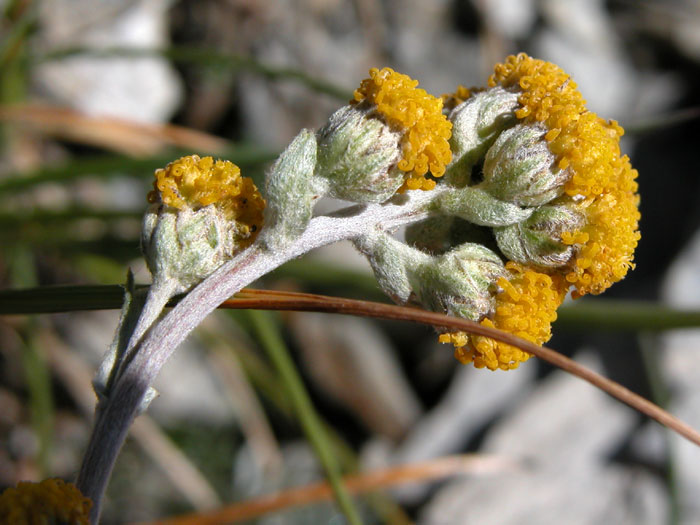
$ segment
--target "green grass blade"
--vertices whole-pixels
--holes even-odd
[[[661,343],[660,339],[653,334],[645,333],[640,333],[638,337],[640,358],[651,390],[651,400],[662,408],[667,409],[671,395],[661,364],[661,355],[659,347]],[[671,430],[663,428],[664,445],[667,456],[667,461],[664,474],[669,498],[669,504],[668,525],[677,525],[682,522],[682,510],[680,502],[680,489],[677,471],[677,453]]]
[[[123,302],[124,294],[123,286],[116,285],[78,285],[76,286],[62,286],[0,291],[0,314],[7,315],[71,312],[75,311],[109,309],[120,309]]]
[[[247,313],[252,328],[261,344],[265,349],[278,372],[287,391],[301,425],[324,470],[335,495],[338,505],[350,524],[357,525],[362,523],[352,500],[343,485],[339,466],[330,441],[314,408],[304,385],[286,346],[279,333],[278,328],[268,313],[249,309]]]
[[[37,13],[38,9],[36,3],[30,4],[24,10],[20,17],[12,23],[9,30],[0,44],[0,70],[4,69],[8,62],[12,61],[15,54],[22,43],[32,31],[37,21]]]
[[[88,56],[102,58],[135,58],[159,56],[180,64],[193,64],[213,68],[252,72],[272,80],[290,80],[300,83],[317,92],[326,94],[338,100],[347,101],[351,99],[353,95],[351,91],[327,81],[313,77],[295,68],[273,66],[262,62],[251,57],[222,52],[210,49],[187,47],[173,47],[161,49],[137,48],[122,48],[117,47],[105,49],[71,48],[56,50],[42,56],[33,57],[35,62],[42,62],[59,60],[79,56]]]
[[[589,330],[593,328],[597,330],[624,331],[644,331],[651,332],[683,328],[691,328],[700,326],[700,311],[674,309],[660,304],[648,302],[621,300],[591,299],[583,299],[569,306],[562,307],[557,311],[558,317],[555,326],[555,330],[563,329],[572,330]]]
[[[165,154],[144,158],[135,158],[123,156],[107,155],[97,157],[71,161],[57,166],[47,166],[28,172],[6,174],[0,182],[0,195],[7,195],[27,190],[37,185],[51,182],[66,183],[78,178],[89,176],[99,177],[129,174],[146,180],[151,176],[155,169],[161,168],[180,156],[192,153],[175,150]],[[241,167],[254,166],[268,162],[277,158],[275,154],[265,150],[246,148],[239,148],[218,156],[230,160]]]
[[[50,372],[47,364],[34,338],[30,338],[27,342],[21,357],[24,374],[29,396],[29,405],[31,416],[32,426],[38,438],[39,443],[38,462],[42,471],[42,476],[50,476],[51,468],[50,463],[53,434],[54,408]],[[39,329],[36,322],[29,322],[28,331],[33,331]]]

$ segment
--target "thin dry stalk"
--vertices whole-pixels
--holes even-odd
[[[517,468],[517,464],[511,460],[498,456],[476,455],[460,455],[443,457],[424,462],[399,466],[351,476],[344,477],[343,482],[348,491],[355,494],[393,487],[409,483],[424,482],[457,475],[494,473]],[[329,500],[334,496],[328,482],[319,482],[224,507],[211,512],[185,515],[141,524],[139,525],[215,525],[252,519],[268,513]]]
[[[15,106],[0,106],[0,121],[19,123],[30,126],[46,134],[119,152],[131,156],[143,156],[152,155],[168,147],[176,146],[185,149],[191,149],[213,153],[222,153],[231,148],[228,141],[206,133],[175,125],[153,125],[131,122],[126,120],[108,117],[92,117],[68,108],[45,105],[17,105]]]
[[[429,325],[454,331],[459,330],[492,338],[519,348],[592,384],[613,397],[655,420],[700,447],[700,433],[659,406],[645,399],[616,382],[601,375],[557,352],[546,347],[541,347],[514,335],[467,320],[414,308],[357,300],[310,294],[244,289],[233,298],[222,303],[221,308],[310,311],[347,314],[375,318],[408,321]]]

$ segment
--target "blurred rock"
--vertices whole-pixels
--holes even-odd
[[[551,524],[557,523],[578,524],[604,523],[627,524],[659,524],[667,518],[668,508],[664,487],[656,477],[642,469],[610,464],[606,456],[614,451],[633,425],[635,417],[632,411],[582,380],[563,372],[555,372],[536,389],[513,399],[510,412],[487,433],[481,451],[507,456],[530,465],[525,472],[496,475],[486,479],[466,479],[450,483],[438,492],[425,509],[419,522],[427,525],[472,523],[505,525],[526,523]]]
[[[696,0],[650,0],[642,4],[640,10],[633,17],[628,12],[628,22],[640,29],[650,32],[674,45],[684,54],[696,62],[700,61],[700,3]]]
[[[300,347],[304,362],[316,385],[333,399],[343,404],[357,416],[374,433],[396,440],[402,437],[412,426],[419,417],[421,410],[420,403],[406,379],[390,343],[383,334],[371,321],[347,316],[330,316],[326,314],[300,313],[291,316],[291,328]]]
[[[537,57],[554,62],[572,76],[587,102],[588,107],[606,119],[612,118],[623,122],[634,118],[638,119],[665,109],[678,97],[678,87],[669,76],[645,75],[641,77],[624,54],[623,43],[602,0],[548,0],[541,3],[541,10],[547,24],[532,36],[533,44],[532,53]]]
[[[269,65],[285,68],[298,68],[310,76],[326,80],[338,86],[347,86],[349,94],[365,75],[370,65],[377,65],[375,60],[368,60],[367,35],[358,18],[360,14],[350,2],[325,2],[284,0],[268,4],[265,20],[248,45],[255,58]],[[296,82],[270,82],[259,75],[241,75],[240,91],[241,107],[249,138],[276,147],[283,147],[304,127],[319,128],[333,111],[346,102],[313,92]]]
[[[462,366],[455,364],[459,369],[443,399],[415,425],[411,432],[396,450],[392,461],[398,464],[424,460],[461,451],[467,443],[486,423],[511,406],[512,400],[521,398],[529,392],[534,372],[534,363],[524,364],[516,371],[509,372],[478,370],[470,366]]]
[[[113,58],[77,56],[46,62],[35,68],[34,75],[38,90],[57,103],[66,105],[91,115],[110,116],[146,123],[160,123],[170,119],[181,99],[182,86],[173,68],[165,59],[157,57],[135,57]],[[167,32],[167,12],[170,0],[119,0],[95,3],[88,0],[50,0],[40,4],[40,33],[36,51],[47,53],[58,49],[81,48],[98,50],[119,47],[147,50],[167,47],[169,43]]]
[[[662,360],[664,378],[672,389],[672,396],[668,409],[697,430],[700,426],[700,361],[697,356],[700,351],[700,329],[669,332],[664,337]],[[680,502],[681,523],[697,523],[700,519],[700,503],[696,495],[700,492],[700,447],[675,434],[670,434],[674,474],[677,480]],[[664,288],[664,300],[671,306],[684,309],[700,310],[700,232],[696,232],[683,252],[669,269]]]
[[[380,468],[390,465],[417,462],[461,452],[470,440],[488,423],[512,405],[512,400],[521,398],[530,391],[535,366],[524,364],[516,371],[507,373],[478,370],[470,366],[461,366],[455,363],[459,368],[448,390],[440,402],[417,422],[401,444],[395,447],[389,447],[387,443],[370,443],[363,453],[366,468]],[[411,486],[394,490],[394,494],[404,503],[414,503],[425,496],[429,486]]]
[[[523,38],[529,34],[536,20],[537,13],[533,0],[489,0],[478,3],[482,11],[485,23],[494,31],[501,35],[510,39]]]
[[[277,476],[264,476],[248,447],[243,447],[236,456],[233,466],[233,491],[235,500],[241,501],[274,493],[289,488],[295,488],[323,480],[316,457],[306,442],[291,442],[283,447],[282,451],[285,469]],[[331,502],[317,503],[266,515],[254,521],[259,525],[293,525],[345,523],[336,506]]]

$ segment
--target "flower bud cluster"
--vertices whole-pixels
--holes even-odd
[[[453,163],[448,169],[447,181],[465,184],[463,191],[483,191],[498,201],[514,205],[522,212],[529,211],[529,216],[504,224],[476,222],[490,227],[500,254],[508,261],[505,266],[509,276],[497,279],[496,306],[481,322],[485,325],[502,329],[541,345],[550,338],[550,323],[556,318],[556,310],[571,287],[573,298],[590,293],[598,294],[623,277],[632,265],[633,253],[640,235],[636,171],[631,168],[628,158],[620,153],[619,144],[622,128],[614,122],[607,122],[587,110],[574,82],[558,66],[520,54],[497,66],[489,81],[489,88],[474,95],[463,90],[448,99],[456,101],[466,96],[464,102],[455,106],[450,115],[454,125],[453,137],[487,136],[477,131],[490,125],[500,130],[481,143],[466,151],[461,143],[455,143]],[[441,341],[454,343],[458,359],[481,367],[509,369],[529,356],[511,346],[483,337],[471,337],[459,332],[441,335]],[[504,92],[516,98],[516,104],[505,108],[499,117],[480,118],[480,108],[504,99]],[[470,113],[475,116],[471,121],[461,116]]]
[[[619,139],[625,131],[614,121],[605,121],[585,108],[585,102],[570,77],[555,65],[520,54],[508,58],[506,62],[497,66],[489,81],[489,86],[513,89],[519,93],[517,117],[524,125],[540,125],[546,127],[545,139],[556,160],[556,167],[571,172],[564,185],[564,194],[552,204],[565,206],[584,216],[584,220],[560,235],[562,242],[574,248],[575,256],[565,277],[574,288],[574,297],[589,293],[598,294],[625,276],[632,263],[633,253],[640,236],[637,228],[639,219],[636,170],[632,169],[628,157],[620,154]]]
[[[442,100],[416,87],[419,82],[386,68],[370,70],[370,77],[362,81],[349,104],[336,112],[317,133],[303,129],[269,171],[266,181],[267,208],[264,212],[265,227],[261,244],[270,251],[280,250],[290,245],[306,228],[311,218],[316,200],[324,195],[363,204],[384,202],[395,194],[410,189],[431,189],[436,186],[433,177],[440,177],[451,159],[449,141],[452,125],[443,113]],[[148,196],[152,204],[143,221],[142,247],[155,281],[179,281],[176,292],[186,290],[211,273],[226,260],[252,244],[261,228],[265,203],[251,179],[241,176],[238,167],[227,161],[218,161],[193,155],[177,160],[155,174],[154,190]]]

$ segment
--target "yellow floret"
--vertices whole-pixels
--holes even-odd
[[[574,298],[589,293],[598,294],[623,277],[632,265],[633,253],[639,239],[638,224],[639,219],[636,171],[631,168],[628,157],[620,155],[619,140],[624,131],[615,121],[605,121],[585,108],[585,101],[568,75],[556,65],[521,54],[508,57],[505,63],[497,65],[489,81],[490,86],[498,85],[519,90],[519,107],[515,115],[523,121],[543,123],[549,131],[545,135],[550,151],[556,156],[559,169],[569,169],[571,176],[565,185],[565,194],[553,203],[567,205],[582,210],[588,223],[578,231],[562,234],[563,243],[577,245],[578,254],[566,280],[575,287]]]
[[[501,277],[497,283],[500,289],[496,299],[495,313],[492,318],[486,318],[481,321],[482,325],[503,330],[539,345],[547,341],[551,336],[551,324],[557,317],[556,311],[563,300],[568,286],[560,276],[541,273],[513,262],[507,262],[506,267],[510,272],[510,278]],[[455,357],[464,364],[473,363],[475,367],[507,370],[517,368],[520,363],[529,359],[530,354],[510,345],[482,336],[469,336],[463,332],[440,335],[440,342],[449,342],[455,345]]]
[[[389,68],[380,69],[374,68],[370,70],[370,77],[362,81],[361,85],[354,93],[354,99],[351,103],[366,101],[376,106],[376,110],[386,121],[388,125],[402,133],[402,158],[397,167],[407,174],[405,182],[400,191],[407,189],[419,189],[428,190],[435,187],[435,181],[424,177],[429,170],[435,178],[444,175],[446,165],[451,161],[451,153],[448,141],[451,135],[452,125],[442,113],[442,100],[429,94],[425,90],[417,88],[418,82]]]
[[[154,190],[148,194],[149,203],[162,202],[169,206],[180,209],[187,207],[197,209],[213,204],[223,212],[227,219],[238,221],[243,233],[250,233],[249,242],[253,241],[262,225],[265,202],[252,180],[248,177],[241,176],[239,167],[228,161],[220,160],[214,161],[212,157],[200,158],[197,154],[180,158],[155,172]]]
[[[30,525],[60,523],[68,525],[89,525],[89,513],[92,506],[91,500],[83,495],[74,485],[59,479],[48,479],[38,483],[20,482],[16,488],[9,488],[0,495],[0,523],[18,525]]]
[[[484,89],[476,88],[468,88],[462,85],[459,85],[455,92],[450,94],[444,94],[441,96],[444,108],[449,111],[453,109],[471,97],[475,93],[482,91]]]

